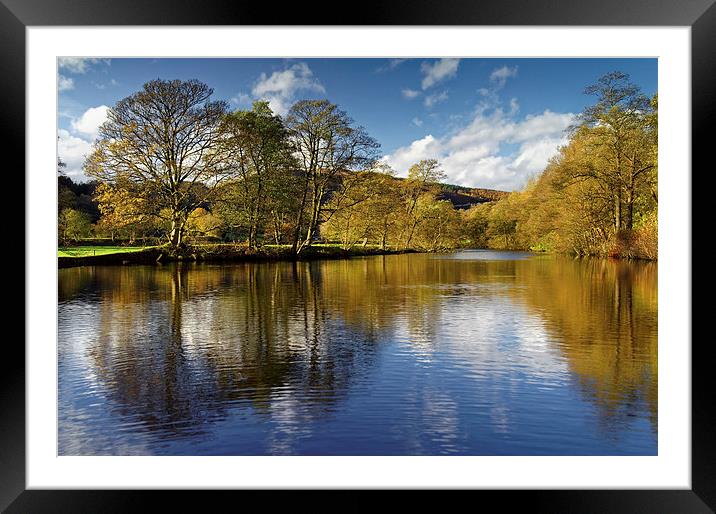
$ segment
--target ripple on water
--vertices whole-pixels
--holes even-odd
[[[62,455],[270,455],[601,455],[656,454],[657,440],[656,267],[637,263],[566,260],[505,252],[468,251],[449,255],[409,255],[308,263],[269,263],[232,266],[95,267],[59,270],[60,300],[58,307],[59,450]]]

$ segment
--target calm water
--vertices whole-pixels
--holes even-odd
[[[468,251],[449,255],[418,254],[300,263],[86,267],[59,270],[59,454],[64,455],[251,455],[282,454],[311,455],[584,455],[657,454],[657,272],[655,263],[584,260],[506,252]]]

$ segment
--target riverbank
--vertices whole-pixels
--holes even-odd
[[[121,265],[142,264],[146,265],[161,264],[171,262],[253,262],[276,261],[300,261],[326,259],[345,259],[354,257],[411,253],[417,253],[417,250],[382,249],[377,247],[354,247],[348,250],[332,245],[322,245],[312,246],[304,250],[297,256],[293,254],[290,247],[266,247],[258,249],[230,245],[188,247],[180,252],[173,252],[166,248],[150,248],[134,251],[129,251],[96,255],[87,255],[74,257],[58,255],[58,268],[64,268],[80,266],[109,265]]]

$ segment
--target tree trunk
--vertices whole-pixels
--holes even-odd
[[[626,197],[625,201],[626,205],[626,212],[624,216],[624,228],[631,230],[633,226],[633,218],[634,196],[634,179],[633,172],[629,174],[626,190]]]
[[[411,244],[414,234],[415,229],[419,221],[415,220],[411,223],[411,225],[404,245],[404,249],[408,249],[410,244]]]
[[[172,247],[177,248],[182,244],[185,221],[181,215],[175,214],[172,220],[172,224],[170,234],[170,243]]]
[[[281,244],[280,243],[281,238],[280,221],[277,215],[274,210],[274,212],[272,212],[273,224],[273,231],[275,243],[277,245]]]
[[[303,216],[308,192],[308,188],[309,182],[306,180],[297,220],[296,226],[294,230],[292,245],[292,253],[297,256],[300,250],[299,246],[299,242],[301,237],[301,226],[303,222]]]
[[[323,186],[316,186],[312,199],[311,208],[311,215],[307,231],[306,237],[299,251],[305,247],[312,245],[314,235],[315,235],[321,210],[321,204],[324,192]]]

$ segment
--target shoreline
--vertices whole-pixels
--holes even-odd
[[[356,257],[421,253],[431,253],[413,249],[387,249],[355,247],[347,250],[336,247],[317,246],[310,247],[298,256],[294,255],[288,248],[273,249],[217,248],[208,251],[202,248],[189,248],[179,254],[172,254],[165,248],[150,248],[140,251],[76,257],[58,256],[58,269],[85,266],[93,266],[154,265],[175,262],[237,263],[244,262],[289,262],[350,259]],[[596,258],[614,260],[656,262],[656,259],[648,259],[630,256],[612,255],[571,255],[575,258]],[[523,252],[539,255],[556,255],[551,252],[537,252],[530,250],[479,248],[458,248],[457,251],[466,249],[511,252]]]
[[[203,249],[187,249],[183,253],[172,255],[165,249],[159,249],[155,248],[132,252],[76,257],[68,257],[58,256],[58,269],[83,266],[108,265],[120,266],[125,265],[154,265],[175,262],[205,262],[209,263],[222,262],[281,262],[344,259],[356,257],[386,255],[394,255],[420,252],[414,249],[396,250],[358,247],[347,250],[335,247],[310,247],[299,255],[295,255],[288,249],[276,249],[271,251],[242,249],[221,249],[210,251]]]

